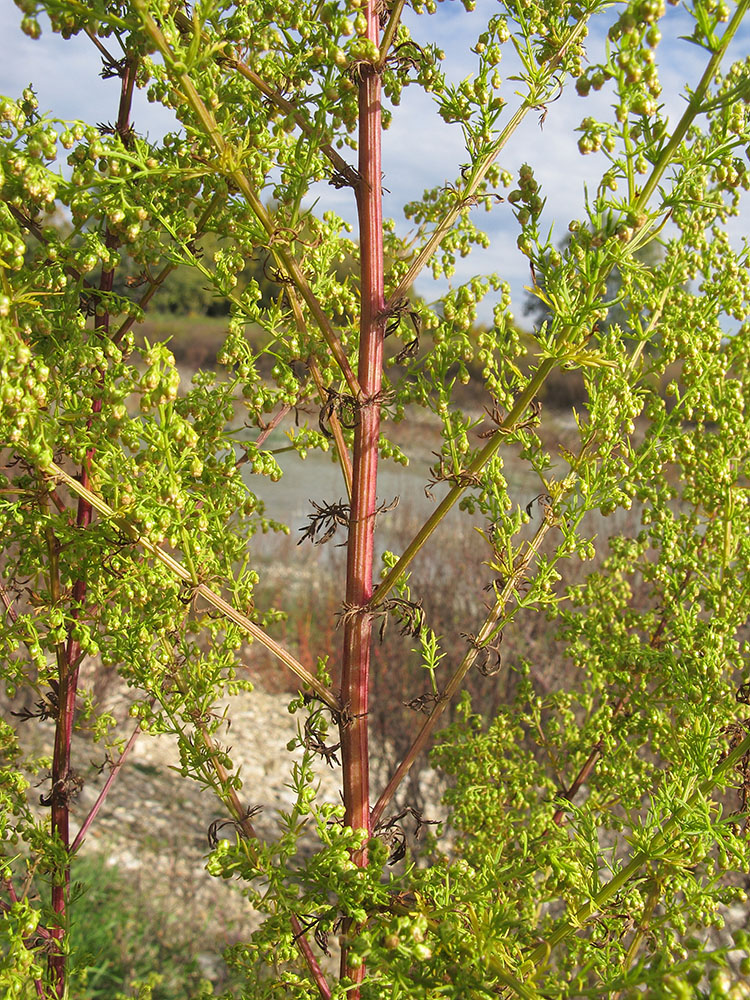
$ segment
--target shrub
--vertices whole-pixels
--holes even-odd
[[[33,89],[2,100],[1,366],[3,606],[0,664],[8,696],[31,687],[33,706],[0,727],[3,860],[1,983],[8,996],[70,997],[75,904],[69,871],[139,731],[172,735],[180,749],[179,773],[220,798],[231,825],[214,830],[207,874],[240,883],[263,925],[227,952],[241,998],[739,996],[744,988],[723,966],[747,950],[747,933],[716,941],[728,904],[745,902],[749,754],[743,631],[748,611],[748,251],[728,238],[747,176],[749,63],[726,58],[749,4],[698,0],[681,16],[704,61],[674,121],[662,105],[656,50],[672,15],[659,0],[500,3],[477,28],[475,75],[450,83],[439,50],[419,33],[436,2],[412,2],[413,37],[402,0],[174,4],[165,0],[21,0],[23,30],[35,38],[42,9],[62,36],[86,32],[121,88],[113,125],[60,124],[40,115]],[[284,530],[255,484],[282,476],[269,434],[307,406],[313,418],[286,427],[290,449],[332,451],[341,469],[341,491],[314,500],[301,544],[346,543],[346,569],[336,569],[339,647],[292,653],[270,634],[280,614],[256,594],[266,533]],[[233,696],[252,682],[237,652],[249,640],[269,651],[298,682],[299,735],[289,744],[292,806],[279,810],[279,838],[259,838],[253,818],[265,790],[245,787],[225,740]],[[582,98],[605,89],[614,107],[582,118],[578,148],[603,162],[565,245],[543,217],[544,192],[529,162],[512,174],[499,160],[526,115],[553,116],[556,96],[572,81]],[[382,133],[408,85],[424,89],[467,150],[452,179],[406,205],[412,235],[382,216]],[[135,340],[134,328],[175,268],[192,267],[230,309],[216,370],[201,370],[185,386],[165,343]],[[435,307],[412,294],[419,273],[454,278],[457,258],[488,242],[472,209],[504,211],[548,313],[529,338],[519,336],[502,276],[479,276],[454,284]],[[426,484],[435,508],[397,552],[381,544],[393,504],[379,492],[379,460],[408,460],[388,431],[421,407],[431,413],[442,439]],[[450,777],[448,829],[433,833],[419,858],[405,853],[405,825],[421,825],[417,807],[394,809],[397,791],[454,704],[453,722],[438,737],[433,761]],[[445,541],[457,516],[471,517],[484,568],[462,624],[444,621],[417,585],[417,560],[429,550],[455,593],[462,568]],[[418,731],[384,782],[370,791],[370,726],[397,692],[425,712]],[[71,830],[71,804],[81,786],[70,742],[77,725],[108,747],[111,771],[81,828]],[[132,731],[123,731],[78,682],[83,658],[97,657],[134,690]],[[557,372],[580,371],[586,396],[562,442],[543,420],[539,397]],[[465,695],[468,674],[494,675],[507,645],[518,650],[512,681],[483,719]],[[179,127],[155,145],[130,124],[135,87],[173,111]],[[351,196],[358,232],[313,200],[326,180]],[[20,750],[18,725],[53,720],[54,742],[41,757]],[[255,253],[272,255],[276,298],[238,279]],[[455,392],[478,363],[488,404],[482,415],[460,409]],[[314,765],[341,758],[341,802],[317,795]],[[126,253],[138,300],[114,291]],[[39,819],[28,777],[50,769]],[[555,620],[558,639],[528,639],[541,615]],[[386,658],[372,651],[395,631],[406,641]],[[44,223],[51,209],[70,214],[70,233]],[[490,297],[494,325],[477,332],[478,307]],[[615,511],[633,511],[608,542],[601,540]],[[525,465],[520,488],[508,479],[509,454]],[[69,174],[54,170],[59,141],[68,151]],[[569,566],[601,557],[583,581]],[[617,270],[620,294],[608,301],[607,280]],[[513,51],[510,88],[498,66]],[[587,28],[608,18],[606,42]],[[567,673],[544,670],[567,657]]]

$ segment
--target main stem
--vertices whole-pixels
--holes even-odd
[[[372,620],[366,608],[373,594],[374,539],[380,423],[380,401],[384,332],[384,266],[382,232],[381,140],[381,79],[370,64],[360,66],[359,101],[359,173],[361,178],[357,191],[361,263],[361,308],[358,380],[362,394],[353,448],[353,484],[347,554],[346,603],[355,613],[346,616],[341,685],[341,741],[345,821],[349,827],[370,830],[369,790],[368,705]],[[377,45],[379,28],[376,0],[367,0],[367,37]],[[342,974],[361,983],[365,967],[351,968],[348,963],[348,948],[342,949]],[[367,863],[365,850],[354,859],[359,866]],[[360,996],[358,987],[348,994],[354,1000]]]
[[[56,722],[52,769],[51,808],[51,834],[68,851],[70,846],[69,805],[72,784],[71,748],[81,651],[80,642],[73,636],[74,624],[82,610],[87,588],[83,575],[73,583],[71,616],[72,622],[64,649],[58,657],[58,712]],[[60,944],[50,951],[48,963],[53,997],[60,998],[66,995],[67,956],[61,945],[65,932],[70,881],[70,854],[63,870],[56,874],[51,893],[52,908],[57,917],[57,924],[52,930],[52,935]],[[122,71],[120,97],[116,130],[123,140],[128,131],[136,69],[134,59],[127,58]],[[79,496],[76,520],[77,528],[84,530],[90,526],[93,510],[87,499]],[[88,449],[81,468],[80,481],[84,489],[88,489],[91,462],[94,456],[94,449]],[[109,312],[106,308],[96,319],[95,328],[100,337],[109,337]],[[103,292],[112,292],[114,271],[102,271],[99,288]],[[101,395],[92,401],[92,415],[88,426],[102,409]],[[115,238],[107,232],[106,241],[110,248],[116,244]]]

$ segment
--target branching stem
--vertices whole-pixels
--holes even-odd
[[[383,350],[385,332],[384,307],[384,270],[381,163],[381,80],[372,67],[365,64],[360,69],[359,94],[359,171],[361,179],[357,197],[361,263],[361,305],[358,379],[365,397],[354,434],[352,498],[347,551],[346,603],[353,607],[366,607],[373,594],[374,532],[376,515]],[[347,618],[345,622],[340,698],[347,709],[347,720],[340,725],[345,823],[355,829],[370,831],[368,722],[372,619],[367,612]],[[367,38],[377,45],[379,24],[376,0],[367,0]],[[348,962],[348,948],[342,947],[341,973],[359,984],[364,976],[364,964],[352,968]],[[358,852],[354,859],[358,865],[366,865],[366,851]],[[350,995],[353,1000],[358,1000],[360,990],[356,984]]]
[[[148,552],[153,555],[175,576],[189,586],[196,596],[202,597],[217,610],[265,647],[313,690],[323,702],[335,711],[339,711],[341,707],[338,699],[306,668],[250,619],[235,608],[204,584],[194,586],[190,571],[165,551],[140,534],[125,518],[121,517],[104,501],[54,463],[49,464],[46,471],[66,484],[74,493],[85,498],[98,513],[113,522]]]
[[[504,584],[489,615],[441,694],[430,714],[423,723],[417,736],[378,799],[371,813],[372,827],[376,826],[399,786],[420,754],[426,747],[437,723],[445,710],[460,689],[464,678],[473,665],[483,646],[490,642],[503,616],[507,602],[526,574],[531,563],[535,559],[544,538],[555,522],[551,517],[545,517],[523,554],[517,561],[513,571]]]

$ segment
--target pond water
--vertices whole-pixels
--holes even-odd
[[[296,546],[314,508],[310,501],[323,505],[347,500],[344,481],[333,451],[326,453],[311,449],[304,461],[294,450],[285,450],[289,443],[285,431],[292,426],[291,418],[267,439],[265,447],[273,452],[284,474],[277,484],[244,466],[243,474],[249,487],[266,505],[266,514],[289,526],[292,536],[270,535],[255,538],[256,556],[263,561],[290,560],[290,546]],[[381,461],[379,468],[378,504],[389,504],[397,497],[399,506],[379,517],[376,538],[378,561],[385,547],[401,551],[445,494],[448,488],[443,482],[431,488],[432,500],[425,492],[442,441],[438,424],[405,422],[401,425],[388,425],[386,429],[390,438],[409,455],[409,466],[403,467],[390,460]],[[504,449],[504,470],[512,503],[524,507],[544,489],[538,477],[518,455],[518,445]],[[293,561],[302,577],[314,573],[316,567],[338,565],[344,561],[344,530],[340,528],[328,545],[301,544]],[[619,510],[607,518],[594,511],[585,518],[583,529],[589,537],[598,536],[600,541],[622,532],[632,533],[639,518],[634,511]],[[469,548],[480,550],[484,544],[471,528],[482,523],[482,518],[471,516],[456,505],[436,531],[436,539],[453,541],[459,535],[469,539]],[[521,533],[526,537],[532,535],[538,525],[533,517],[531,522]],[[568,465],[559,458],[558,478],[566,474]],[[554,446],[549,449],[553,456],[557,450]]]
[[[425,423],[417,425],[387,425],[388,434],[409,456],[409,465],[405,467],[390,460],[381,460],[379,465],[378,504],[388,505],[398,497],[398,506],[378,519],[378,537],[381,547],[396,546],[398,540],[408,539],[431,513],[448,490],[447,484],[440,483],[430,488],[431,497],[424,491],[431,478],[430,468],[436,464],[441,441],[438,425]],[[266,514],[289,525],[293,539],[297,540],[314,510],[311,501],[324,505],[346,500],[345,484],[333,449],[327,453],[310,449],[304,462],[296,452],[283,450],[288,444],[283,424],[267,440],[265,447],[274,452],[284,475],[276,484],[244,467],[244,477],[248,486],[266,505]],[[505,472],[510,485],[512,501],[525,505],[541,489],[537,476],[509,450]],[[441,530],[468,531],[481,520],[459,510],[457,504],[448,515]],[[339,528],[333,547],[344,539],[344,532]],[[266,547],[270,553],[275,548],[270,540]]]

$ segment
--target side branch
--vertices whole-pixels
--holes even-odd
[[[94,821],[104,802],[111,788],[133,747],[141,731],[139,723],[133,731],[120,755],[110,768],[110,772],[94,804],[82,824],[70,847],[69,852],[71,856],[80,848],[90,827]]]
[[[396,564],[385,577],[372,599],[371,606],[375,607],[386,597],[419,550],[466,489],[466,485],[456,484],[424,524]],[[691,101],[679,122],[671,139],[655,166],[633,207],[640,209],[644,207],[666,170],[677,147],[701,109],[700,104]],[[393,305],[407,290],[421,269],[439,245],[459,211],[451,210],[432,235],[389,300],[386,309]],[[557,362],[548,357],[543,360],[530,383],[518,399],[510,414],[500,426],[500,431],[511,431]],[[698,90],[702,99],[717,67],[750,4],[750,0],[744,0],[738,7],[722,38],[722,45],[710,59]],[[490,164],[531,105],[528,97],[481,163],[467,187],[467,194],[475,190]],[[478,473],[499,448],[502,434],[496,434],[478,454],[468,468],[468,473]],[[607,279],[614,266],[613,262],[602,266],[597,276],[589,282],[589,288],[596,288]],[[566,46],[576,37],[575,31],[586,26],[583,19],[566,42]],[[556,65],[562,54],[562,50],[550,65]]]
[[[498,450],[505,434],[513,430],[529,407],[556,363],[556,359],[546,358],[539,366],[534,376],[526,388],[519,396],[511,411],[498,427],[497,431],[468,466],[466,471],[468,475],[464,477],[452,487],[406,548],[398,561],[386,575],[377,588],[370,602],[370,607],[374,608],[381,604],[395,586],[403,573],[440,523],[464,493],[470,482],[470,477],[479,473]]]
[[[291,116],[302,132],[311,139],[318,140],[318,129],[304,118],[295,105],[272,87],[257,73],[245,63],[238,59],[231,49],[216,57],[216,61],[234,70],[250,82],[254,86],[285,115]],[[331,163],[336,171],[346,176],[351,175],[352,168],[330,143],[324,143],[319,146],[321,151]],[[174,21],[179,30],[186,35],[192,35],[194,31],[193,22],[182,12],[177,10],[174,14]],[[208,36],[202,33],[202,38],[208,43]],[[401,8],[404,4],[404,0],[400,0]]]
[[[307,685],[328,706],[338,712],[341,708],[339,700],[305,667],[249,618],[230,604],[204,584],[195,585],[191,573],[186,568],[163,549],[143,537],[127,519],[119,515],[104,501],[52,462],[45,471],[49,475],[61,480],[77,495],[84,498],[102,516],[112,521],[147,551],[154,556],[175,576],[186,584],[195,594],[206,600],[209,604],[266,648]]]
[[[555,56],[545,63],[545,80],[537,85],[537,92],[528,95],[514,113],[495,141],[491,143],[470,173],[465,187],[461,191],[461,196],[437,224],[432,233],[389,298],[385,308],[392,309],[397,302],[406,295],[416,279],[438,249],[468,201],[478,190],[491,166],[530,110],[536,108],[550,97],[553,89],[558,89],[555,72],[567,49],[587,32],[588,17],[583,18],[575,25]]]
[[[373,827],[378,823],[400,784],[406,776],[420,753],[424,750],[439,719],[450,702],[459,691],[464,678],[485,646],[491,642],[501,620],[506,604],[537,554],[544,538],[555,522],[551,516],[547,515],[530,542],[524,554],[505,583],[491,611],[461,662],[454,672],[412,744],[374,806],[370,817]]]
[[[397,0],[391,6],[389,17],[384,29],[379,48],[378,58],[374,68],[379,74],[384,69],[389,52],[394,42],[401,19],[404,8],[406,5],[406,0]]]

